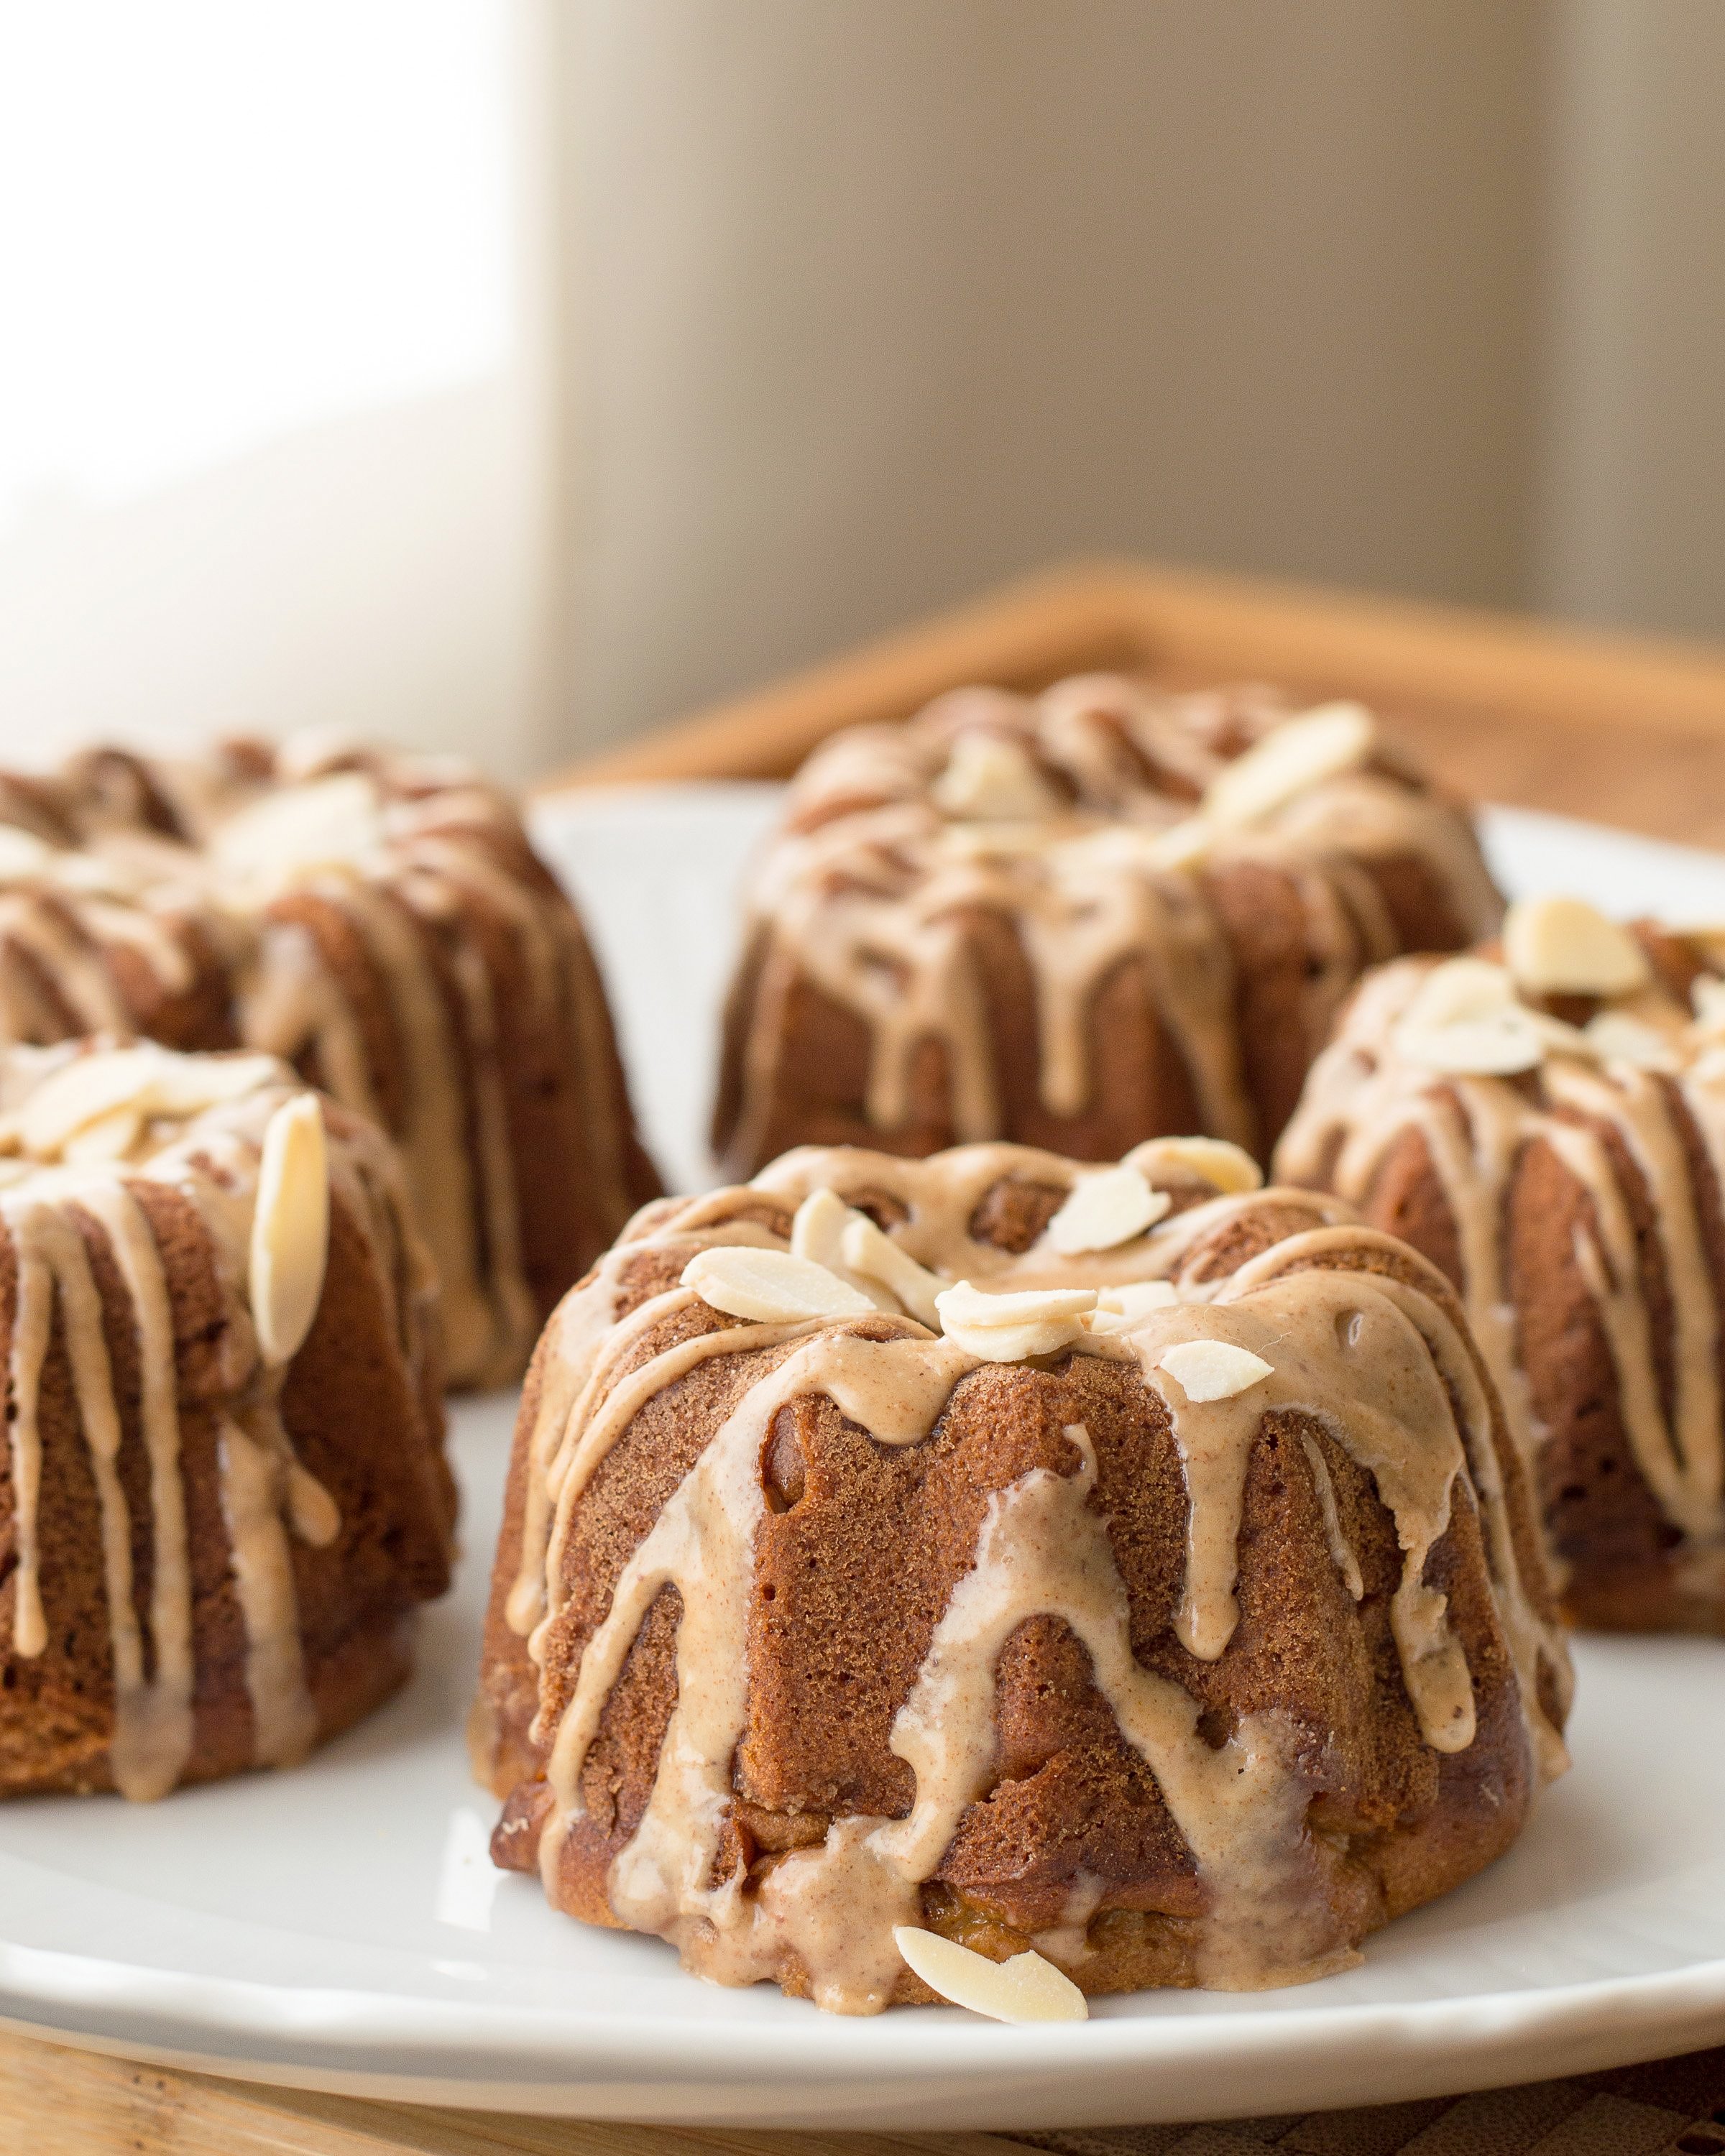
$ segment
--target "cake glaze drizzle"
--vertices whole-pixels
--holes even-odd
[[[977,1204],[1004,1176],[1069,1186],[1074,1164],[1021,1147],[985,1144],[912,1163],[875,1154],[803,1148],[741,1188],[649,1209],[563,1307],[536,1412],[523,1427],[527,1479],[520,1544],[499,1554],[508,1622],[543,1668],[570,1583],[569,1524],[598,1464],[644,1405],[708,1362],[758,1354],[757,1372],[628,1558],[564,1692],[543,1696],[536,1727],[551,1807],[538,1842],[540,1870],[554,1897],[563,1843],[583,1818],[582,1771],[629,1651],[661,1593],[679,1595],[676,1695],[649,1800],[608,1881],[615,1918],[674,1941],[692,1968],[732,1983],[798,1974],[822,2005],[866,2013],[887,2004],[900,1972],[892,1927],[921,1921],[919,1894],[992,1774],[996,1661],[1027,1619],[1058,1616],[1088,1649],[1094,1681],[1126,1738],[1151,1768],[1196,1865],[1208,1902],[1196,1957],[1202,1982],[1232,1989],[1301,1980],[1353,1958],[1320,1887],[1331,1855],[1304,1827],[1309,1796],[1291,1729],[1276,1712],[1245,1716],[1220,1747],[1199,1732],[1199,1701],[1132,1655],[1126,1595],[1096,1492],[1096,1450],[1081,1424],[1067,1427],[1068,1469],[1037,1468],[992,1496],[973,1550],[891,1731],[891,1749],[915,1768],[916,1802],[906,1817],[836,1816],[817,1846],[792,1849],[754,1877],[718,1871],[748,1699],[747,1640],[766,1440],[782,1408],[819,1394],[884,1445],[924,1443],[978,1360],[907,1317],[773,1324],[731,1321],[641,1357],[658,1330],[692,1310],[693,1291],[673,1286],[615,1320],[629,1265],[656,1244],[688,1251],[732,1241],[785,1246],[761,1216],[763,1199],[789,1208],[823,1187],[896,1203],[893,1239],[929,1269],[997,1290],[1173,1278],[1183,1299],[1076,1349],[1122,1366],[1159,1400],[1183,1462],[1189,1507],[1187,1570],[1177,1630],[1191,1654],[1217,1660],[1234,1634],[1240,1492],[1266,1415],[1312,1418],[1371,1478],[1403,1553],[1391,1623],[1404,1684],[1425,1742],[1441,1754],[1465,1752],[1474,1740],[1474,1693],[1467,1662],[1425,1567],[1459,1501],[1476,1506],[1536,1786],[1566,1763],[1541,1687],[1567,1685],[1567,1655],[1553,1622],[1536,1609],[1516,1553],[1488,1380],[1445,1309],[1445,1289],[1410,1253],[1373,1269],[1395,1246],[1324,1202],[1291,1193],[1207,1198],[1119,1250],[1061,1259],[1040,1241],[1015,1257],[971,1234]],[[1265,1355],[1274,1374],[1250,1394],[1199,1404],[1158,1365],[1165,1348],[1190,1339],[1224,1339]],[[1269,1204],[1307,1222],[1219,1279],[1203,1277],[1201,1253],[1218,1230]],[[1328,1473],[1310,1471],[1343,1593],[1358,1601],[1359,1566],[1342,1541]],[[1075,1962],[1101,1897],[1092,1893],[1082,1922],[1047,1934]]]
[[[1092,1096],[1093,1013],[1099,989],[1128,961],[1147,968],[1158,1018],[1186,1075],[1203,1129],[1255,1150],[1263,1139],[1241,1044],[1234,941],[1209,878],[1209,870],[1251,863],[1271,868],[1292,887],[1305,927],[1297,1026],[1313,1055],[1361,968],[1405,948],[1375,870],[1417,863],[1466,940],[1494,927],[1500,906],[1466,823],[1453,805],[1423,789],[1384,752],[1366,767],[1325,777],[1249,828],[1214,833],[1189,861],[1167,850],[1230,755],[1288,712],[1264,690],[1170,699],[1120,677],[1091,676],[1060,684],[1035,702],[992,690],[957,691],[904,727],[859,727],[817,751],[793,784],[783,824],[762,854],[749,894],[749,969],[732,1052],[737,1096],[717,1142],[734,1171],[758,1167],[793,1078],[783,1068],[789,1001],[805,982],[867,1028],[866,1121],[880,1134],[909,1123],[918,1068],[931,1047],[943,1059],[952,1138],[962,1145],[1009,1134],[973,922],[978,914],[1004,924],[1029,966],[1040,1106],[1052,1117],[1079,1116]],[[941,779],[954,744],[978,737],[1008,746],[1027,762],[1049,806],[1034,819],[957,815],[943,800]]]
[[[152,1066],[176,1070],[189,1096],[179,1111],[151,1111],[121,1154],[102,1161],[75,1159],[76,1140],[33,1158],[23,1143],[32,1098],[112,1051],[70,1047],[9,1051],[0,1075],[0,1224],[17,1270],[7,1378],[13,1533],[12,1651],[29,1661],[49,1645],[52,1579],[44,1579],[38,1521],[44,1464],[43,1378],[54,1342],[63,1342],[98,1503],[114,1708],[108,1762],[115,1785],[129,1799],[157,1799],[180,1780],[193,1746],[193,1585],[186,1511],[174,1317],[166,1266],[143,1198],[153,1186],[189,1199],[208,1240],[223,1299],[217,1452],[232,1580],[243,1622],[256,1765],[290,1764],[311,1748],[318,1725],[305,1678],[290,1537],[321,1548],[341,1527],[334,1500],[298,1460],[278,1405],[288,1368],[260,1355],[246,1298],[259,1164],[271,1118],[304,1092],[292,1072],[261,1057],[193,1059],[146,1049]],[[352,1127],[329,1154],[328,1173],[344,1214],[365,1240],[392,1325],[408,1334],[417,1322],[400,1304],[429,1295],[429,1262],[402,1231],[408,1202],[393,1158],[374,1134]],[[138,1360],[137,1419],[147,1463],[150,1587],[146,1609],[137,1609],[132,1555],[133,1527],[119,1470],[124,1420],[107,1329],[112,1319],[80,1221],[87,1221],[119,1275],[118,1322],[131,1330]]]

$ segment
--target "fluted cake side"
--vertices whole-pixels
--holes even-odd
[[[660,1934],[699,1972],[732,1983],[769,1979],[845,2012],[932,1997],[894,1943],[899,1926],[931,1930],[999,1960],[1034,1947],[1089,1993],[1169,1984],[1254,1988],[1344,1966],[1372,1928],[1466,1878],[1510,1845],[1562,1752],[1569,1675],[1517,1456],[1453,1292],[1428,1263],[1330,1199],[1271,1189],[1232,1146],[1170,1140],[1103,1170],[1007,1143],[960,1148],[920,1163],[855,1149],[799,1149],[740,1187],[649,1207],[552,1318],[531,1366],[516,1435],[472,1732],[477,1771],[506,1801],[493,1851],[575,1917]]]
[[[602,984],[576,911],[534,854],[513,803],[464,764],[306,737],[284,746],[230,742],[199,761],[93,750],[45,778],[0,773],[0,1040],[41,1044],[97,1031],[148,1034],[182,1050],[251,1046],[285,1057],[310,1081],[387,1129],[398,1143],[443,1286],[448,1371],[458,1384],[498,1383],[519,1373],[546,1314],[658,1183],[635,1132]]]
[[[1114,1159],[1144,1138],[1202,1128],[1266,1158],[1343,998],[1366,965],[1409,950],[1455,950],[1491,932],[1502,910],[1464,810],[1432,789],[1368,711],[1352,703],[1301,712],[1267,689],[1171,696],[1117,676],[1082,676],[1029,700],[991,689],[957,691],[904,726],[855,728],[825,744],[803,769],[749,885],[743,954],[730,993],[715,1121],[715,1150],[740,1177],[796,1143],[852,1143],[916,1156],[958,1142],[1008,1138],[1091,1160]]]
[[[449,1584],[455,1493],[445,1461],[432,1280],[394,1151],[375,1129],[315,1093],[276,1059],[254,1054],[182,1055],[154,1045],[85,1045],[0,1051],[0,1352],[8,1410],[0,1500],[0,1794],[116,1789],[140,1799],[249,1767],[289,1764],[368,1711],[406,1677],[411,1614]]]
[[[1317,1067],[1276,1157],[1285,1180],[1342,1193],[1373,1222],[1405,1238],[1443,1272],[1465,1302],[1533,1478],[1563,1599],[1578,1621],[1610,1629],[1725,1632],[1725,937],[1640,925],[1627,932],[1577,901],[1527,901],[1512,910],[1502,944],[1445,964],[1405,959],[1366,978]]]

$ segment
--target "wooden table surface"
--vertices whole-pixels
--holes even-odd
[[[837,725],[903,715],[943,688],[976,679],[1035,687],[1066,673],[1101,667],[1143,668],[1174,681],[1270,678],[1317,696],[1356,695],[1380,706],[1444,779],[1461,792],[1725,848],[1725,652],[1591,634],[1504,618],[1110,562],[1053,572],[572,768],[547,786],[785,773]],[[1026,2143],[1086,2156],[1240,2156],[1271,2147],[1315,2156],[1725,2156],[1725,2051],[1568,2082],[1422,2104],[1216,2127],[1142,2128],[1063,2135],[828,2134],[589,2125],[429,2109],[270,2091],[0,2035],[0,2148],[43,2156],[1021,2156]]]

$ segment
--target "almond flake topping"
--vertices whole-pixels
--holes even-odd
[[[266,793],[220,824],[212,836],[209,850],[219,870],[244,885],[265,884],[296,873],[361,860],[382,845],[386,828],[382,802],[375,782],[362,772],[344,772],[316,778]]]
[[[918,1263],[867,1216],[858,1213],[845,1224],[840,1253],[848,1270],[885,1287],[906,1311],[932,1330],[940,1329],[937,1296],[947,1282]]]
[[[249,1297],[260,1351],[268,1364],[283,1366],[297,1353],[311,1329],[321,1300],[326,1265],[330,1209],[326,1143],[320,1100],[307,1091],[286,1102],[270,1116],[262,1143],[249,1250]]]
[[[1014,1362],[1034,1355],[1054,1353],[1082,1337],[1084,1318],[1096,1306],[1096,1290],[1036,1289],[996,1295],[978,1290],[965,1281],[937,1296],[937,1308],[944,1334],[964,1351],[988,1362]]]
[[[823,1266],[861,1292],[877,1307],[895,1312],[904,1306],[886,1287],[847,1265],[842,1252],[845,1231],[857,1222],[867,1222],[867,1218],[828,1186],[812,1192],[800,1204],[792,1223],[791,1254]]]
[[[1697,1023],[1702,1031],[1709,1033],[1725,1032],[1725,978],[1703,974],[1697,977],[1692,986],[1691,995]]]
[[[1102,1288],[1098,1293],[1097,1306],[1088,1319],[1090,1329],[1096,1333],[1112,1333],[1126,1331],[1152,1312],[1173,1306],[1180,1300],[1173,1282],[1164,1280],[1153,1280]]]
[[[831,1188],[823,1187],[810,1193],[800,1204],[793,1219],[790,1245],[793,1255],[831,1269],[839,1264],[840,1245],[846,1224],[855,1216],[852,1209]]]
[[[1156,1139],[1139,1144],[1127,1158],[1127,1162],[1154,1185],[1163,1176],[1176,1181],[1194,1178],[1209,1183],[1223,1194],[1244,1194],[1263,1187],[1263,1171],[1248,1152],[1231,1142],[1205,1137],[1193,1136]]]
[[[1625,993],[1646,983],[1651,974],[1645,952],[1629,932],[1583,900],[1560,896],[1518,901],[1507,911],[1503,932],[1503,946],[1508,967],[1518,985],[1537,994],[1578,993],[1605,997]]]
[[[37,878],[51,873],[58,856],[56,850],[33,833],[14,825],[0,824],[0,884]]]
[[[952,742],[946,767],[934,783],[931,794],[936,806],[947,815],[969,821],[1034,822],[1057,814],[1060,804],[1029,752],[1017,742],[976,732],[960,734]]]
[[[893,1938],[906,1965],[932,1989],[952,2003],[1009,2024],[1087,2020],[1087,2002],[1077,1985],[1050,1961],[1032,1949],[998,1963],[937,1933],[914,1926],[898,1926]]]
[[[1201,1404],[1235,1397],[1255,1385],[1273,1373],[1273,1365],[1252,1352],[1231,1342],[1211,1338],[1176,1343],[1164,1351],[1156,1365],[1176,1378],[1192,1403]]]
[[[778,1323],[865,1314],[877,1307],[862,1291],[824,1266],[788,1252],[732,1245],[702,1250],[685,1268],[680,1281],[715,1309],[754,1322]]]
[[[1550,1046],[1532,1013],[1512,1004],[1498,1012],[1436,1025],[1420,1025],[1404,1019],[1396,1029],[1395,1045],[1404,1057],[1439,1073],[1449,1075],[1512,1075],[1532,1070],[1542,1064]]]
[[[1582,1031],[1592,1051],[1604,1060],[1625,1063],[1644,1070],[1671,1071],[1677,1069],[1679,1059],[1671,1041],[1654,1026],[1621,1011],[1604,1010],[1595,1014]]]
[[[1155,870],[1171,870],[1193,866],[1204,859],[1214,848],[1224,829],[1218,820],[1206,814],[1197,814],[1144,836],[1139,845],[1143,865]]]
[[[258,1055],[182,1055],[150,1042],[74,1057],[37,1086],[0,1132],[0,1144],[8,1139],[32,1158],[52,1161],[84,1128],[125,1109],[141,1116],[187,1117],[282,1080],[288,1075],[274,1057]]]
[[[1224,767],[1206,790],[1200,814],[1206,821],[1234,828],[1262,820],[1306,791],[1358,766],[1370,756],[1378,735],[1371,712],[1353,701],[1323,705],[1272,727],[1250,748]]]
[[[1507,968],[1468,955],[1445,960],[1425,973],[1403,1015],[1403,1023],[1411,1028],[1435,1027],[1483,1018],[1487,1019],[1517,1004],[1514,983]]]
[[[1065,1255],[1111,1250],[1137,1237],[1169,1211],[1173,1200],[1167,1192],[1154,1190],[1136,1167],[1124,1163],[1079,1178],[1064,1204],[1049,1221],[1045,1232],[1055,1250]]]

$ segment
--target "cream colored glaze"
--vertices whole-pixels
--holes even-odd
[[[1461,1296],[1526,1457],[1534,1460],[1544,1438],[1534,1409],[1504,1257],[1508,1204],[1520,1156],[1534,1142],[1550,1147],[1586,1195],[1589,1209],[1576,1234],[1574,1260],[1591,1293],[1615,1368],[1623,1423],[1636,1464],[1666,1517],[1694,1549],[1725,1541],[1725,1467],[1719,1375],[1722,1317],[1702,1226],[1701,1204],[1678,1117],[1686,1110],[1717,1175],[1725,1160],[1725,1104],[1707,1035],[1688,1024],[1686,1011],[1656,988],[1640,989],[1608,1005],[1649,1024],[1670,1042],[1676,1069],[1668,1078],[1630,1065],[1552,1053],[1533,1085],[1487,1077],[1441,1078],[1399,1052],[1396,1028],[1429,968],[1411,959],[1386,968],[1363,985],[1336,1040],[1315,1065],[1303,1101],[1277,1152],[1277,1172],[1293,1183],[1324,1183],[1354,1203],[1367,1204],[1388,1152],[1410,1130],[1421,1136],[1455,1229],[1462,1263]],[[1672,1386],[1669,1410],[1662,1399],[1633,1222],[1602,1133],[1613,1132],[1646,1180],[1671,1301]]]
[[[1327,1543],[1333,1562],[1354,1602],[1363,1599],[1364,1588],[1357,1556],[1347,1540],[1340,1518],[1333,1483],[1322,1447],[1309,1433],[1302,1433],[1301,1440],[1322,1516]]]
[[[50,839],[41,872],[0,887],[0,1040],[49,1042],[64,1037],[69,1009],[80,1030],[123,1033],[149,1022],[153,1006],[191,988],[195,977],[180,913],[200,921],[228,973],[236,1023],[245,1042],[295,1062],[311,1059],[325,1088],[359,1112],[385,1122],[351,992],[305,926],[270,914],[280,897],[309,891],[332,908],[371,963],[403,1052],[402,1113],[393,1120],[444,1288],[448,1375],[458,1384],[499,1383],[518,1373],[539,1324],[521,1257],[516,1164],[497,1055],[491,979],[468,914],[480,902],[521,962],[527,996],[538,1018],[570,1023],[581,1043],[582,1121],[597,1212],[620,1221],[629,1212],[624,1112],[616,1092],[603,992],[578,930],[562,901],[511,867],[520,821],[507,799],[449,763],[340,750],[301,754],[283,748],[273,778],[243,776],[216,758],[205,764],[130,760],[173,805],[191,844],[147,830],[75,765],[42,783],[78,846]],[[212,843],[234,815],[293,801],[282,780],[346,785],[351,777],[371,805],[332,832],[333,863],[298,831],[280,860],[237,847],[227,862]],[[141,963],[151,985],[134,1009],[110,962],[123,950]],[[0,819],[36,830],[40,814],[23,793],[0,791]],[[458,1033],[426,947],[432,938],[444,957],[465,1040]]]
[[[1042,1106],[1061,1117],[1081,1114],[1091,1099],[1091,1014],[1099,988],[1123,963],[1146,966],[1158,1014],[1188,1072],[1204,1129],[1251,1146],[1258,1136],[1239,1041],[1232,944],[1204,879],[1206,865],[1258,860],[1292,879],[1312,962],[1301,986],[1301,1031],[1314,1054],[1361,965],[1394,956],[1401,942],[1370,867],[1379,860],[1417,859],[1445,891],[1464,934],[1485,934],[1497,921],[1499,906],[1466,819],[1450,806],[1383,771],[1352,771],[1322,779],[1248,829],[1212,834],[1194,864],[1162,865],[1154,836],[1191,813],[1192,803],[1158,787],[1137,757],[1200,787],[1227,766],[1207,737],[1228,716],[1255,737],[1286,711],[1262,693],[1170,700],[1120,679],[1058,684],[1034,705],[991,690],[944,700],[904,729],[860,728],[818,751],[793,787],[785,824],[761,860],[750,899],[752,940],[762,955],[742,1053],[741,1103],[731,1157],[757,1161],[778,1097],[788,996],[804,980],[865,1023],[871,1047],[865,1111],[876,1130],[897,1130],[908,1121],[916,1062],[927,1043],[945,1054],[952,1129],[961,1144],[999,1135],[1004,1126],[981,973],[967,916],[978,911],[1001,919],[1022,949],[1031,975]],[[973,729],[1019,743],[1075,793],[1070,808],[1033,823],[969,824],[948,819],[937,805],[940,777],[952,742]]]
[[[988,1791],[993,1752],[994,1667],[1004,1640],[1030,1616],[1056,1614],[1078,1633],[1122,1731],[1154,1771],[1210,1899],[1199,1950],[1202,1981],[1230,1988],[1299,1980],[1348,1958],[1322,1887],[1326,1851],[1303,1830],[1308,1794],[1276,1717],[1248,1717],[1219,1753],[1198,1735],[1194,1697],[1135,1661],[1087,1434],[1073,1426],[1074,1471],[1036,1471],[993,1496],[977,1547],[892,1730],[891,1748],[916,1771],[916,1805],[906,1819],[841,1818],[819,1845],[784,1856],[755,1880],[712,1878],[747,1712],[747,1635],[765,1440],[782,1405],[821,1393],[881,1443],[922,1442],[976,1360],[905,1315],[770,1325],[732,1322],[646,1354],[656,1330],[697,1301],[675,1285],[616,1321],[620,1266],[660,1246],[674,1283],[690,1251],[729,1240],[786,1242],[742,1210],[772,1199],[788,1217],[811,1191],[890,1194],[907,1209],[891,1238],[930,1270],[1004,1287],[1171,1277],[1183,1298],[1078,1348],[1135,1368],[1166,1404],[1189,1492],[1189,1568],[1178,1632],[1195,1656],[1221,1656],[1234,1630],[1241,1492],[1265,1414],[1312,1417],[1365,1471],[1393,1517],[1404,1559],[1390,1614],[1406,1691],[1427,1743],[1454,1753],[1474,1740],[1472,1680],[1425,1562],[1448,1527],[1457,1476],[1471,1485],[1539,1781],[1567,1763],[1538,1700],[1542,1661],[1561,1691],[1568,1664],[1561,1635],[1538,1620],[1517,1568],[1486,1387],[1430,1274],[1430,1292],[1353,1264],[1396,1247],[1319,1199],[1276,1193],[1312,1224],[1219,1280],[1185,1279],[1183,1270],[1215,1230],[1266,1201],[1259,1193],[1209,1199],[1117,1250],[1062,1260],[1041,1243],[1016,1258],[968,1233],[978,1201],[1003,1175],[1070,1188],[1079,1165],[1015,1146],[980,1145],[916,1163],[869,1152],[803,1148],[745,1186],[652,1209],[562,1308],[526,1440],[526,1518],[506,1613],[542,1668],[564,1594],[572,1509],[600,1462],[646,1403],[710,1358],[762,1352],[760,1368],[628,1561],[564,1698],[543,1697],[533,1739],[546,1747],[554,1804],[540,1848],[548,1887],[581,1806],[581,1770],[629,1650],[660,1594],[679,1593],[678,1694],[648,1808],[608,1878],[619,1920],[675,1941],[691,1966],[730,1983],[801,1973],[823,2005],[870,2012],[887,2003],[898,1975],[893,1926],[920,1921],[919,1885],[935,1874],[966,1807]],[[1271,1361],[1271,1376],[1235,1399],[1194,1405],[1156,1365],[1168,1345],[1187,1339],[1228,1339]],[[1304,1448],[1343,1595],[1357,1603],[1363,1588],[1320,1453]]]
[[[133,1158],[99,1168],[28,1159],[0,1194],[0,1222],[15,1256],[18,1285],[8,1377],[12,1412],[10,1451],[17,1549],[12,1650],[28,1659],[44,1652],[50,1635],[38,1530],[44,1445],[39,1412],[43,1372],[55,1340],[63,1342],[99,1504],[115,1702],[109,1759],[116,1788],[133,1799],[160,1797],[181,1779],[193,1740],[193,1594],[182,1476],[173,1316],[162,1258],[138,1193],[153,1182],[187,1197],[208,1230],[226,1306],[218,1450],[234,1584],[245,1628],[258,1764],[280,1764],[301,1756],[316,1734],[316,1716],[305,1686],[288,1535],[324,1546],[341,1527],[333,1499],[298,1460],[276,1405],[287,1372],[259,1358],[249,1317],[245,1278],[259,1152],[269,1120],[295,1090],[290,1074],[264,1065],[255,1088],[219,1108],[157,1121]],[[138,1353],[140,1434],[147,1460],[152,1568],[146,1625],[136,1609],[130,1517],[118,1468],[124,1427],[98,1287],[80,1216],[95,1224],[117,1270]],[[369,1234],[378,1209],[376,1190],[393,1184],[393,1206],[404,1218],[406,1197],[381,1142],[364,1133],[331,1148],[331,1178],[355,1223]],[[0,1100],[9,1112],[78,1054],[71,1047],[0,1055]],[[380,1281],[393,1299],[396,1252],[378,1247]]]

